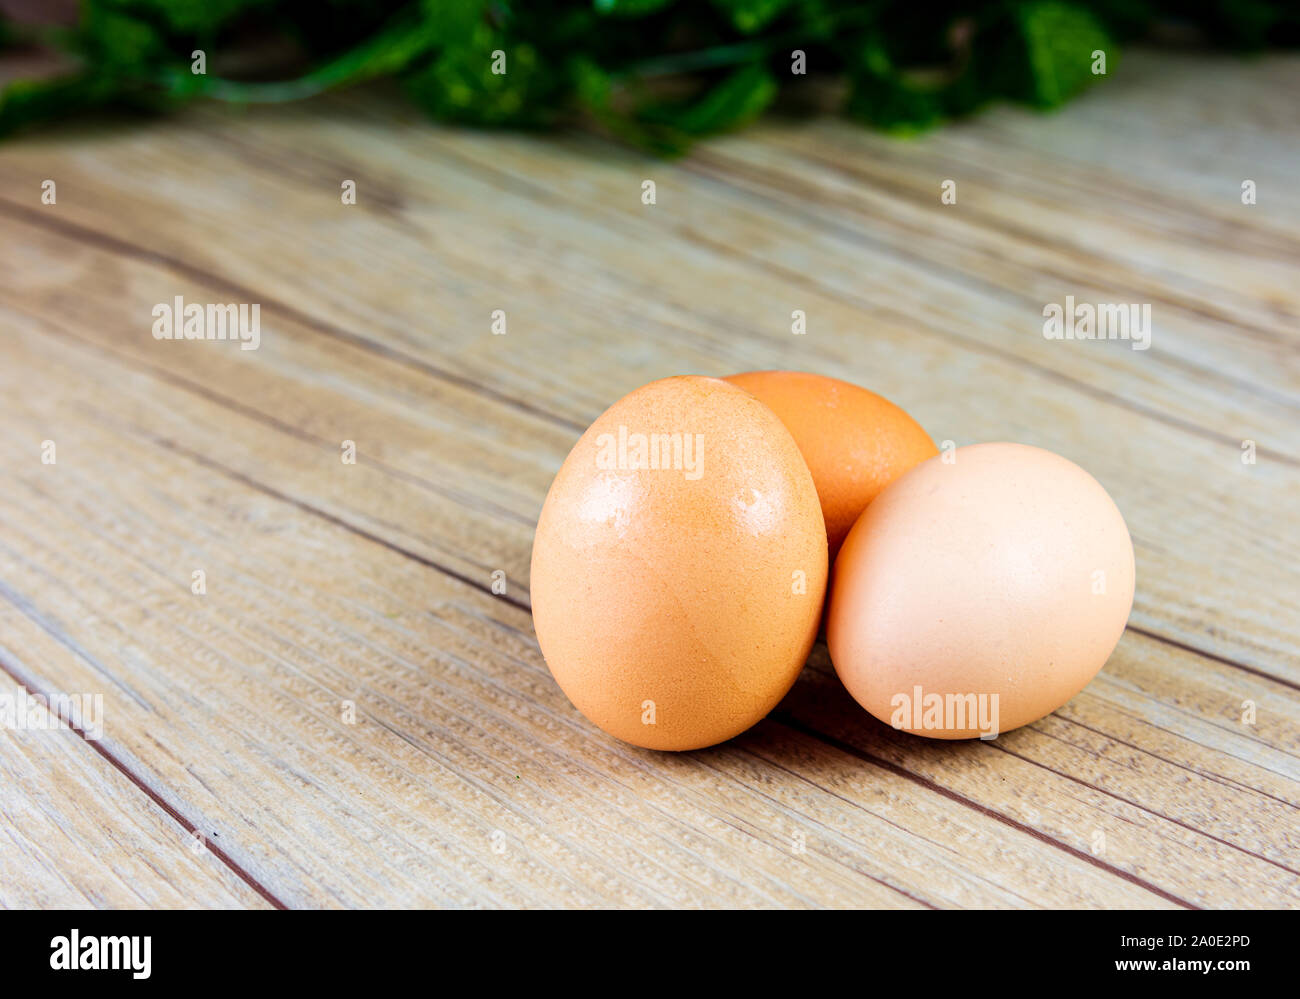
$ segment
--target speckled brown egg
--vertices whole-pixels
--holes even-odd
[[[1103,487],[1079,465],[1046,450],[1011,442],[967,446],[920,464],[880,493],[851,530],[836,561],[827,616],[827,644],[836,671],[853,697],[875,717],[902,730],[944,739],[990,736],[1033,722],[1064,705],[1100,671],[1124,631],[1134,595],[1134,554],[1123,516]]]
[[[862,387],[834,378],[805,371],[755,371],[730,376],[726,379],[752,393],[774,411],[790,431],[811,472],[821,500],[832,561],[855,520],[880,491],[912,467],[938,453],[929,435],[910,415],[889,400]]]
[[[709,746],[733,737],[762,719],[788,691],[807,658],[817,630],[826,586],[828,558],[824,523],[813,480],[789,432],[775,415],[752,395],[720,379],[684,375],[650,383],[616,402],[585,432],[563,464],[546,497],[535,534],[530,581],[535,632],[549,668],[566,695],[589,720],[621,740],[652,749],[685,750]]]

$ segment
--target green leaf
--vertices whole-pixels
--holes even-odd
[[[1081,6],[1048,0],[1019,5],[1016,12],[1025,51],[1025,61],[1030,77],[1028,92],[1019,96],[1038,107],[1054,107],[1063,103],[1097,80],[1092,71],[1093,53],[1099,50],[1107,53],[1108,63],[1116,57],[1109,37],[1091,13]]]
[[[0,90],[0,135],[6,135],[26,126],[72,112],[84,110],[106,104],[118,94],[118,88],[109,78],[86,76],[38,81],[17,80]]]
[[[395,76],[421,106],[437,117],[490,125],[553,125],[577,104],[619,138],[659,152],[679,153],[696,137],[738,126],[760,114],[788,81],[783,69],[793,48],[807,52],[809,71],[849,78],[848,113],[894,132],[913,132],[1004,98],[1052,108],[1094,83],[1092,52],[1105,50],[1109,69],[1116,65],[1115,41],[1144,37],[1158,20],[1173,12],[1202,32],[1209,43],[1222,47],[1300,44],[1300,9],[1290,0],[1072,0],[955,0],[913,5],[884,0],[591,0],[590,4],[539,0],[81,0],[75,27],[10,23],[0,14],[0,44],[44,45],[76,57],[80,67],[71,78],[18,82],[0,91],[0,130],[106,105],[169,109],[196,97],[249,103],[298,100],[365,80]],[[250,67],[244,80],[190,73],[189,54],[196,47],[207,52],[209,72],[223,65]],[[492,73],[492,52],[505,51],[509,71]],[[690,100],[666,100],[665,93],[695,93]],[[293,45],[263,44],[286,35]]]
[[[921,85],[909,79],[896,68],[883,40],[878,34],[871,34],[857,53],[850,73],[851,87],[846,109],[849,114],[883,129],[902,134],[909,134],[932,127],[945,117],[944,91],[941,87]]]
[[[437,41],[444,45],[458,44],[472,38],[476,28],[483,22],[488,0],[421,0],[421,10],[423,22]]]
[[[159,61],[175,57],[168,50],[165,40],[149,23],[139,18],[91,4],[88,8],[85,18],[77,34],[78,43],[87,59],[103,71],[142,78],[148,75],[149,69]]]
[[[737,29],[746,34],[751,34],[768,25],[777,15],[790,6],[793,0],[713,0],[714,5],[728,15]]]
[[[100,8],[108,12],[117,12],[134,14],[152,23],[158,23],[179,34],[193,36],[209,34],[236,17],[256,8],[269,8],[275,6],[275,0],[89,0],[87,7]]]
[[[593,9],[599,14],[620,17],[639,17],[654,13],[669,6],[675,0],[593,0]]]
[[[794,6],[792,17],[796,19],[800,27],[801,34],[805,34],[808,41],[830,42],[835,38],[842,13],[836,6],[835,0],[793,0]],[[858,19],[858,28],[871,23],[870,11],[865,6],[857,8],[854,12]]]
[[[187,65],[170,67],[159,72],[154,77],[171,98],[179,100],[201,96],[234,103],[275,103],[301,99],[375,78],[397,75],[432,50],[441,37],[436,21],[417,18],[412,11],[403,11],[379,32],[335,58],[303,75],[287,81],[247,82],[191,73]],[[475,30],[471,25],[463,29],[467,32]]]
[[[535,126],[549,123],[557,116],[561,106],[563,76],[543,60],[534,46],[497,32],[485,23],[478,23],[468,39],[445,47],[424,67],[406,75],[403,80],[413,99],[436,118],[490,126]],[[503,57],[505,72],[494,72]]]
[[[0,90],[0,134],[7,134],[27,125],[118,102],[139,103],[128,99],[155,66],[170,58],[164,41],[154,28],[140,19],[90,4],[78,30],[68,33],[70,47],[75,47],[86,65],[82,71],[68,76],[31,80],[15,80]]]
[[[686,104],[658,105],[644,109],[642,119],[659,122],[691,135],[699,136],[738,127],[760,115],[771,103],[778,91],[777,82],[766,68],[756,63],[738,69],[697,99]]]
[[[678,155],[686,151],[695,138],[739,126],[759,115],[773,101],[778,89],[776,81],[763,66],[752,64],[738,69],[694,100],[668,102],[655,100],[645,94],[638,79],[618,80],[589,60],[577,59],[570,66],[580,103],[613,135],[636,146],[663,155]]]
[[[898,134],[912,134],[934,127],[947,116],[942,93],[915,87],[896,75],[861,72],[853,76],[853,83],[847,106],[848,113],[879,128]]]
[[[632,146],[663,156],[674,156],[683,153],[689,147],[689,137],[679,131],[651,122],[642,122],[636,117],[635,103],[631,95],[624,92],[609,73],[587,58],[577,57],[569,62],[569,72],[579,104],[611,135]],[[617,106],[620,97],[626,98],[630,108],[624,110]]]

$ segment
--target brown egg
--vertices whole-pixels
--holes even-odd
[[[894,403],[861,387],[831,377],[796,371],[761,371],[732,375],[725,379],[751,392],[776,413],[792,434],[812,474],[820,498],[827,527],[830,556],[833,561],[845,536],[867,505],[886,486],[909,469],[938,453],[926,431]]]
[[[828,567],[825,529],[813,480],[790,435],[773,413],[748,393],[719,379],[690,376],[652,382],[615,403],[585,432],[565,461],[547,495],[536,530],[531,570],[532,614],[539,643],[553,677],[578,709],[606,732],[640,747],[669,750],[694,749],[724,741],[760,721],[788,691],[807,658],[820,620]]]
[[[1102,486],[1083,469],[1052,452],[1011,442],[966,446],[917,466],[879,494],[852,529],[835,564],[827,617],[827,643],[836,671],[853,697],[876,718],[912,733],[943,739],[987,737],[1033,722],[1065,704],[1099,672],[1124,631],[1134,595],[1134,554],[1123,516]]]

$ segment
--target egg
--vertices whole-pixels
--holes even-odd
[[[530,584],[535,631],[546,662],[559,686],[582,714],[612,736],[648,749],[685,750],[709,746],[733,737],[762,719],[788,691],[806,660],[818,628],[827,580],[827,541],[816,487],[792,437],[776,416],[751,394],[720,379],[685,375],[650,383],[615,403],[585,431],[561,467],[543,504],[534,540]]]
[[[854,384],[818,374],[792,371],[759,371],[728,376],[727,380],[749,391],[773,410],[792,434],[812,474],[821,501],[832,561],[854,522],[876,495],[904,472],[938,452],[927,432],[907,413],[887,399]]]
[[[834,668],[851,695],[873,716],[903,730],[941,739],[989,737],[1043,718],[1077,694],[1104,665],[1125,629],[1135,590],[1134,552],[1123,516],[1102,486],[1078,465],[1049,451],[1009,442],[965,446],[919,464],[881,492],[850,531],[834,567],[827,616],[827,643]]]

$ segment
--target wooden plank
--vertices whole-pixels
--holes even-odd
[[[60,630],[75,627],[79,646],[99,661],[115,656],[118,677],[148,705],[152,738],[131,733],[130,719],[145,708],[124,693],[115,704],[125,744],[115,750],[152,783],[202,812],[242,864],[289,904],[660,904],[855,905],[1168,904],[1165,896],[937,792],[887,769],[871,775],[844,753],[805,737],[801,761],[764,761],[744,742],[698,754],[664,756],[616,744],[578,717],[545,672],[524,611],[256,489],[181,445],[161,446],[185,432],[186,410],[221,432],[238,434],[245,420],[166,386],[136,396],[126,378],[107,378],[103,362],[49,338],[22,334],[21,377],[34,390],[10,414],[1,458],[15,472],[0,512],[5,527],[0,572]],[[62,439],[56,481],[11,442],[39,433]],[[832,794],[809,779],[835,762],[858,776]],[[91,664],[65,655],[50,669],[63,685],[84,678]],[[208,592],[197,600],[185,587],[193,565],[207,570]],[[350,697],[359,705],[356,727],[339,721],[339,704]],[[491,853],[495,831],[505,833],[506,853]],[[142,401],[155,415],[140,421],[131,410]],[[804,831],[807,853],[794,853],[796,831]],[[1046,866],[1061,872],[1057,881],[1038,881]]]
[[[1134,620],[1142,628],[1296,683],[1300,668],[1289,623],[1300,615],[1300,594],[1290,571],[1296,511],[1287,501],[1300,479],[1289,465],[1261,456],[1259,465],[1242,465],[1239,448],[1230,449],[1116,404],[1064,400],[1058,383],[1029,383],[1021,370],[990,361],[974,369],[979,378],[1016,387],[997,407],[966,407],[966,433],[952,435],[958,440],[1012,438],[1041,444],[1078,459],[1108,485],[1128,517],[1138,550],[1140,585]],[[387,391],[381,378],[361,401],[358,386],[342,393],[315,368],[294,374],[290,392],[262,381],[257,392],[245,393],[263,374],[243,356],[213,358],[181,350],[170,356],[193,381],[212,386],[217,370],[235,371],[224,397],[258,408],[277,421],[296,423],[323,440],[313,427],[304,424],[297,394],[317,391],[302,384],[323,382],[332,399],[309,408],[310,413],[350,413],[334,422],[334,440],[354,439],[369,427],[381,460],[427,479],[431,440],[417,394],[406,397],[403,419],[419,419],[409,435],[400,435],[388,411],[383,432],[363,407]],[[507,500],[521,527],[527,524],[573,433],[551,427],[543,434],[549,460],[540,461],[538,448],[511,446],[523,424],[495,442],[485,439],[497,429],[482,407],[484,400],[473,404],[482,417],[469,420],[467,446],[478,449],[479,460],[447,467],[446,481],[459,482],[469,474],[466,491],[497,507]],[[161,358],[152,339],[119,337],[100,321],[106,308],[129,328],[145,302],[169,300],[171,290],[189,287],[197,295],[219,295],[221,288],[178,281],[169,269],[142,272],[139,299],[99,304],[51,293],[40,297],[59,321],[156,364]],[[932,372],[954,363],[956,374],[971,376],[971,361],[950,348],[927,360],[916,383],[934,392]],[[256,355],[297,366],[301,360],[298,346],[267,344]],[[453,427],[469,386],[454,384],[456,402],[440,414],[439,428]],[[749,367],[797,365],[800,359],[758,351]],[[346,350],[348,370],[357,372],[377,365],[357,351]],[[512,543],[514,577],[527,562],[527,541]],[[413,374],[384,363],[381,368],[410,385]],[[1226,605],[1218,595],[1228,589],[1242,592],[1243,599]],[[957,410],[968,404],[960,397],[941,401],[944,409]],[[903,398],[878,376],[870,382],[896,398]],[[1279,529],[1261,533],[1251,526],[1279,521]],[[309,326],[320,340],[336,339]],[[901,384],[906,378],[897,372],[888,379]],[[496,550],[494,566],[508,556]],[[337,344],[325,343],[320,350],[339,350]],[[316,354],[310,364],[329,365]],[[449,447],[466,434],[451,434]],[[1196,495],[1193,508],[1184,499]]]
[[[870,759],[893,764],[1082,852],[1094,851],[1125,872],[1178,892],[1179,898],[1198,906],[1217,907],[1234,897],[1243,906],[1293,906],[1300,897],[1300,873],[1296,869],[1297,826],[1296,815],[1300,757],[1275,746],[1231,714],[1243,698],[1261,698],[1260,729],[1289,746],[1298,735],[1293,701],[1288,691],[1253,684],[1233,696],[1214,696],[1213,681],[1239,683],[1231,671],[1204,679],[1183,654],[1129,632],[1100,678],[1056,714],[985,744],[921,744],[883,725],[866,720],[835,678],[822,647],[778,715],[803,728],[813,728]],[[1133,697],[1133,676],[1142,673],[1159,676],[1157,691]],[[1192,721],[1159,716],[1174,701]],[[1217,740],[1203,733],[1217,713]],[[1254,903],[1245,900],[1244,885],[1261,894]],[[1212,745],[1227,738],[1232,748]],[[1115,706],[1127,699],[1129,712]]]
[[[127,776],[87,747],[80,733],[57,723],[45,708],[56,691],[33,691],[17,683],[7,671],[14,668],[9,650],[0,648],[0,697],[14,704],[36,693],[42,696],[26,728],[0,728],[0,908],[173,907],[235,908],[268,906],[268,901],[235,873],[197,837],[147,797]],[[14,615],[11,607],[0,603],[0,629],[8,639]]]
[[[97,157],[98,175],[74,173],[72,200],[57,215],[180,257],[216,283],[244,282],[249,296],[282,298],[300,318],[385,351],[396,349],[467,387],[490,385],[494,394],[579,428],[615,396],[649,378],[686,369],[718,374],[744,367],[817,367],[856,379],[900,400],[943,440],[1020,439],[1064,452],[1098,474],[1130,516],[1143,579],[1135,621],[1150,632],[1297,682],[1300,654],[1286,625],[1300,610],[1292,529],[1266,541],[1248,525],[1290,516],[1297,438],[1294,348],[1285,347],[1288,324],[1278,321],[1265,338],[1242,340],[1219,318],[1201,316],[1182,283],[1146,282],[1174,302],[1169,351],[1138,352],[1045,342],[1038,334],[1040,302],[1059,296],[1060,276],[1031,262],[1057,252],[1030,240],[1013,259],[990,253],[977,225],[946,221],[923,246],[928,260],[951,241],[949,272],[994,256],[1002,273],[961,273],[961,283],[894,256],[917,242],[921,221],[904,226],[876,212],[873,234],[895,227],[890,241],[874,248],[847,242],[828,225],[846,207],[816,170],[780,202],[696,180],[700,167],[655,167],[665,192],[690,192],[685,208],[648,213],[629,194],[645,164],[596,155],[590,143],[564,146],[422,129],[405,132],[378,118],[359,142],[357,121],[342,110],[306,135],[289,111],[235,127],[221,117],[206,121],[223,139],[196,169],[186,143],[147,152],[193,199],[168,203],[137,164],[142,139],[112,139]],[[287,236],[230,237],[231,208],[210,196],[239,165],[275,196],[286,234],[331,226],[331,238],[374,266],[317,270],[302,280]],[[368,169],[381,206],[368,214],[323,208],[325,179],[358,165]],[[782,336],[790,305],[798,305],[840,334],[873,320],[869,342]],[[1109,219],[1095,204],[1106,191],[1066,189],[1059,209]],[[510,338],[489,337],[485,317],[506,298],[516,321]],[[949,390],[951,378],[979,380],[996,407]],[[754,256],[736,258],[737,248],[755,247],[791,265],[761,274]],[[1098,260],[1092,251],[1074,261],[1081,298]],[[789,208],[796,195],[803,206],[826,200],[830,207],[801,221]],[[885,179],[854,187],[861,198],[889,197]],[[1209,571],[1215,575],[1189,602],[1182,581]],[[1244,580],[1250,591],[1228,607],[1216,595]],[[1259,447],[1259,465],[1241,464],[1241,441],[1250,439]],[[1039,291],[1009,306],[1004,293],[1018,282]],[[1199,255],[1201,272],[1219,265],[1215,241]],[[807,176],[807,164],[793,159],[780,177]],[[911,175],[904,161],[892,174],[895,185]],[[893,215],[921,217],[904,202]],[[1118,257],[1109,272],[1120,274],[1130,261]],[[272,165],[293,160],[288,177]],[[766,156],[771,140],[751,140]],[[167,224],[184,213],[184,230]]]
[[[143,407],[120,404],[113,408],[121,415],[140,407],[142,414],[136,418],[140,427],[167,426],[168,435],[185,438],[196,432],[204,436],[199,450],[205,454],[218,455],[223,460],[259,446],[256,442],[261,426],[240,430],[253,421],[243,416],[219,415],[205,415],[188,418],[182,415],[191,404],[186,402],[184,392],[169,387],[155,386],[146,391],[140,386],[132,386],[131,394],[148,401]],[[1070,799],[1075,792],[1070,779],[1063,779],[1045,800],[1053,803],[1050,807],[1059,811],[1062,807],[1060,801],[1065,800],[1071,813],[1070,837],[1077,841],[1080,835],[1091,836],[1110,816],[1110,802],[1103,802],[1086,810],[1082,816]],[[1150,839],[1145,836],[1134,845],[1139,862],[1134,865],[1138,870],[1151,865],[1151,861],[1142,857],[1158,850],[1166,851],[1158,860],[1159,874],[1175,878],[1179,872],[1198,869],[1182,851],[1186,844],[1170,847],[1158,838]],[[306,487],[283,481],[273,481],[273,489],[293,492],[305,498],[317,493],[323,494],[328,491],[329,466],[325,463],[336,461],[337,455],[329,452],[327,458],[318,453],[315,462],[314,485]],[[304,466],[311,463],[310,455],[305,463],[301,455],[302,449],[298,441],[290,437],[263,467],[262,475],[267,467],[277,469],[294,468],[297,475],[311,474]],[[982,807],[1002,807],[1003,797],[997,789],[986,786],[977,792],[971,800],[983,799],[989,803]],[[93,391],[92,382],[88,381],[83,385],[65,388],[71,395],[64,403],[69,406],[84,393]],[[1281,824],[1267,826],[1264,835],[1276,835],[1285,828],[1286,817],[1274,815],[1270,821]],[[128,371],[110,368],[116,372],[111,383],[129,385],[131,376]],[[864,719],[860,712],[849,704],[851,727],[860,728]],[[1222,713],[1222,708],[1207,698],[1208,703],[1198,706],[1201,711]],[[103,370],[101,357],[93,353],[87,363],[99,370]],[[946,771],[939,779],[946,786],[953,786],[952,774]],[[1217,760],[1216,754],[1205,754],[1211,772]],[[809,715],[815,725],[822,715],[818,709]],[[1057,765],[1049,752],[1044,752],[1046,765]],[[1176,675],[1181,664],[1170,663],[1168,672]],[[50,380],[61,385],[68,383],[66,376]],[[479,586],[487,587],[487,576],[484,572]],[[1269,878],[1279,872],[1267,868],[1264,872]],[[1163,825],[1175,826],[1179,818],[1176,814],[1174,819]],[[428,505],[427,497],[421,497],[414,501]],[[1032,782],[1041,784],[1041,775],[1035,774]],[[366,491],[360,488],[352,491],[354,497]],[[1208,894],[1209,904],[1214,904],[1214,897],[1222,897]],[[959,786],[962,793],[970,792],[972,788]],[[1270,775],[1254,775],[1257,780],[1265,779]],[[262,443],[259,449],[266,455],[266,444]],[[381,490],[386,493],[392,491],[385,485]],[[203,435],[203,428],[210,428],[210,433]],[[1212,849],[1219,849],[1218,844],[1211,844]],[[1293,730],[1287,737],[1294,740]],[[816,776],[810,770],[809,780]],[[1174,812],[1180,811],[1175,801]],[[50,400],[49,405],[56,405],[55,400]],[[923,774],[928,781],[932,776]],[[324,447],[315,450],[326,452]],[[299,453],[297,459],[291,455]],[[1284,712],[1283,723],[1287,720]]]

